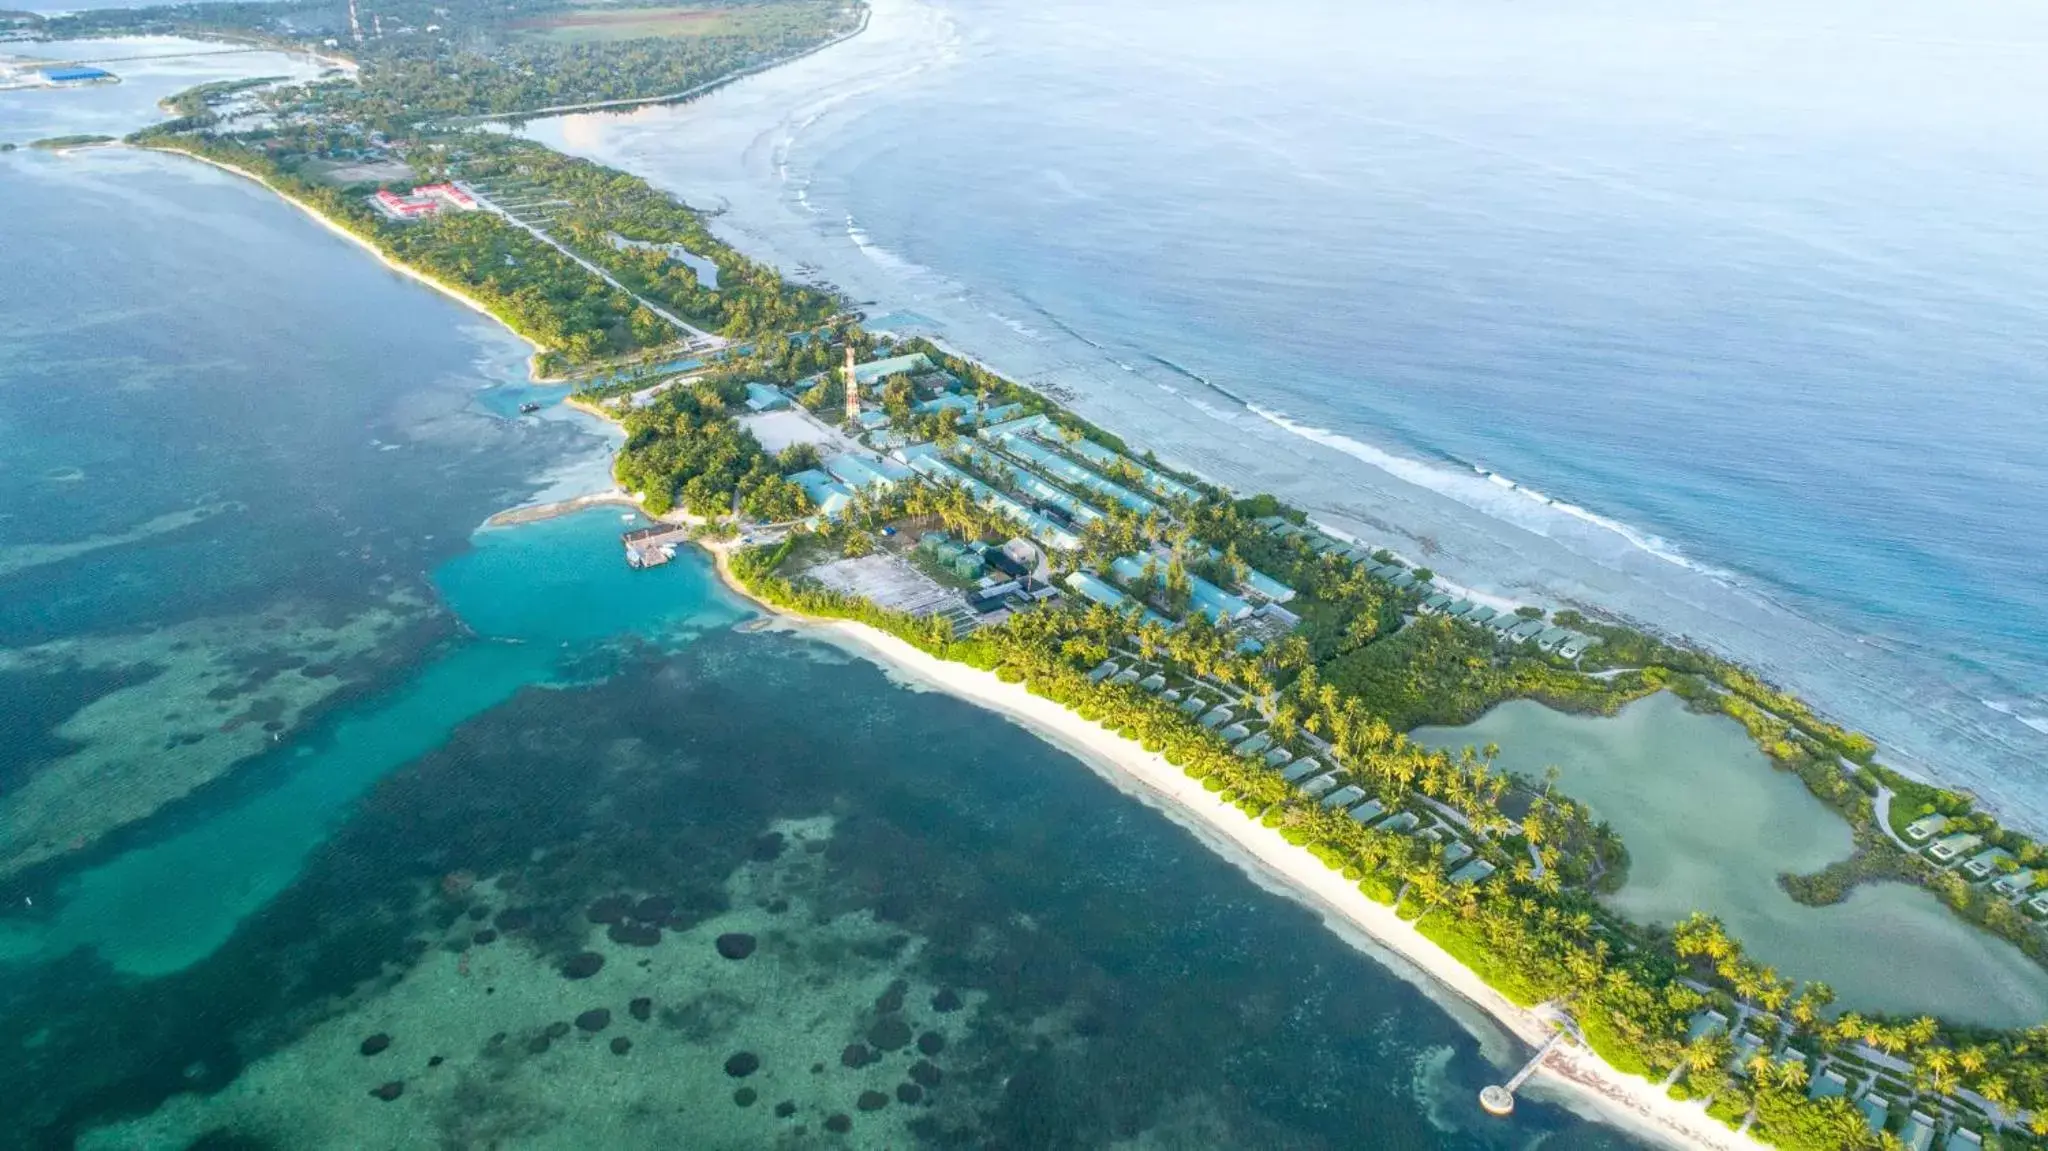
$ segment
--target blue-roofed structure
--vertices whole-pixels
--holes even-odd
[[[1084,524],[1103,519],[1103,513],[1076,498],[1030,471],[978,446],[970,446],[966,449],[967,459],[985,473],[1007,483],[1015,490],[1044,504],[1058,508],[1076,522]]]
[[[789,407],[791,402],[788,396],[778,389],[759,383],[747,383],[745,387],[747,395],[745,404],[751,411],[762,412],[781,409]]]
[[[81,65],[58,65],[37,69],[48,82],[55,84],[76,84],[109,81],[115,78],[112,73],[99,68]]]
[[[913,404],[913,410],[919,414],[930,414],[950,410],[959,413],[959,418],[965,418],[974,412],[978,406],[974,400],[954,393],[944,393],[932,399]]]
[[[864,387],[898,374],[926,372],[933,370],[934,366],[927,356],[921,352],[908,355],[893,357],[856,365],[854,369],[855,382]]]
[[[1053,478],[1095,495],[1114,500],[1140,515],[1150,514],[1159,507],[1155,502],[1107,480],[1033,438],[1024,436],[1001,437],[997,441],[1004,450],[1037,467]]]
[[[831,457],[823,462],[824,469],[852,488],[886,491],[913,474],[907,467],[885,459],[871,459],[848,453]]]
[[[836,516],[852,503],[853,494],[850,489],[822,471],[808,469],[786,477],[792,482],[797,484],[817,507],[818,513],[828,518]]]
[[[1022,404],[1011,403],[996,406],[981,411],[977,417],[982,424],[995,424],[1011,420],[1019,416],[1024,410]]]
[[[1241,619],[1251,614],[1251,607],[1246,601],[1197,576],[1188,574],[1191,605],[1217,623]],[[1120,578],[1131,584],[1144,581],[1147,557],[1127,556],[1114,560],[1110,569]],[[1166,579],[1168,565],[1162,561],[1154,561],[1155,581],[1163,585]]]
[[[936,450],[929,445],[918,445],[903,451],[905,461],[912,470],[934,481],[960,483],[979,503],[996,508],[1020,523],[1032,538],[1058,551],[1079,551],[1082,542],[1078,536],[1042,514],[1032,510],[973,476],[939,458]]]
[[[1084,438],[1070,442],[1062,441],[1061,446],[1074,455],[1099,467],[1106,467],[1121,463],[1135,469],[1148,489],[1156,495],[1169,499],[1193,501],[1199,494],[1191,487],[1135,460],[1131,459]]]

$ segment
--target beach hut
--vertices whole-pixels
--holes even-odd
[[[1811,1078],[1809,1088],[1809,1098],[1816,1099],[1847,1096],[1848,1084],[1844,1076],[1830,1068],[1823,1070]]]
[[[2016,897],[2031,889],[2036,882],[2037,873],[2030,869],[2020,869],[1997,878],[1991,885],[1994,891],[2006,897]]]
[[[1945,1151],[1982,1151],[1982,1137],[1977,1133],[1958,1127],[1953,1127],[1942,1145]]]
[[[1167,682],[1165,677],[1157,672],[1145,677],[1139,682],[1139,686],[1144,690],[1151,693],[1160,693],[1165,687]]]
[[[1719,1011],[1710,1009],[1700,1011],[1691,1018],[1688,1025],[1687,1043],[1695,1042],[1705,1036],[1723,1033],[1728,1028],[1728,1018]]]
[[[1949,821],[1946,816],[1938,814],[1929,814],[1916,819],[1907,826],[1904,833],[1907,839],[1916,842],[1923,842],[1944,829]]]
[[[1406,833],[1419,826],[1420,820],[1413,812],[1402,811],[1391,817],[1382,824],[1380,830],[1399,833]]]
[[[1386,808],[1379,800],[1373,799],[1352,809],[1348,814],[1354,820],[1363,825],[1369,825],[1386,813]]]
[[[2001,865],[2012,860],[2011,854],[2003,849],[1994,847],[1977,854],[1964,863],[1964,872],[1979,880],[1988,878],[1996,872],[2001,870]]]
[[[1110,681],[1113,686],[1118,686],[1138,683],[1140,676],[1136,670],[1127,669],[1117,673]]]
[[[1322,770],[1323,764],[1311,757],[1304,757],[1287,766],[1281,773],[1283,780],[1289,783],[1296,783]]]
[[[1348,785],[1330,793],[1321,800],[1321,807],[1328,808],[1349,807],[1365,797],[1365,790],[1355,785]]]
[[[1443,866],[1454,868],[1474,854],[1474,849],[1461,840],[1453,839],[1443,845]]]
[[[1234,746],[1232,751],[1237,755],[1244,758],[1252,758],[1258,756],[1270,746],[1272,740],[1265,733],[1253,735]]]
[[[1452,873],[1450,878],[1453,883],[1462,884],[1476,884],[1483,881],[1494,873],[1496,869],[1492,863],[1482,859],[1470,862]]]
[[[1908,1151],[1930,1151],[1936,1132],[1934,1119],[1917,1110],[1909,1112],[1907,1123],[1900,1137]]]
[[[1573,634],[1566,629],[1559,627],[1551,627],[1544,630],[1534,637],[1534,644],[1539,650],[1547,652],[1555,650]]]
[[[1278,769],[1283,767],[1291,761],[1293,757],[1290,751],[1283,747],[1274,747],[1266,752],[1262,762],[1269,768]]]
[[[1331,772],[1310,780],[1303,784],[1301,789],[1304,795],[1312,799],[1320,797],[1338,786],[1339,773]]]
[[[1090,683],[1098,683],[1112,675],[1116,674],[1120,667],[1114,660],[1105,660],[1086,675]]]
[[[1981,844],[1982,838],[1976,834],[1958,833],[1944,838],[1936,842],[1928,849],[1927,854],[1937,861],[1945,864],[1953,862],[1964,854],[1973,850]]]
[[[1220,705],[1207,714],[1201,717],[1200,722],[1202,726],[1213,729],[1217,728],[1231,720],[1233,713],[1229,708]]]
[[[1884,1132],[1889,1112],[1890,1104],[1887,1099],[1874,1093],[1868,1093],[1856,1104],[1863,1113],[1872,1131],[1878,1133]]]
[[[1494,608],[1484,605],[1475,605],[1463,615],[1463,619],[1467,622],[1477,625],[1486,625],[1499,614]]]

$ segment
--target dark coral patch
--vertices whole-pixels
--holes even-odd
[[[475,933],[472,938],[472,943],[479,946],[488,945],[495,942],[499,937],[498,931],[490,929],[485,929]]]
[[[878,1111],[886,1107],[889,1102],[889,1097],[880,1091],[872,1090],[866,1090],[859,1095],[856,1105],[859,1110],[866,1112]]]
[[[792,1100],[785,1100],[775,1105],[774,1114],[780,1118],[788,1118],[795,1115],[798,1109],[796,1103]]]
[[[936,1056],[942,1052],[946,1045],[946,1040],[940,1033],[928,1031],[918,1037],[917,1048],[925,1056]]]
[[[402,1096],[406,1087],[403,1081],[394,1080],[383,1084],[373,1089],[369,1093],[374,1097],[386,1102],[394,1101]]]
[[[657,923],[664,921],[674,914],[676,907],[674,899],[663,896],[650,896],[641,900],[633,907],[633,917],[644,922]]]
[[[902,1011],[909,986],[908,982],[900,979],[892,982],[882,995],[876,1001],[875,1008],[878,1013],[888,1014]]]
[[[570,979],[585,979],[595,975],[604,965],[604,958],[600,953],[586,951],[577,953],[564,961],[561,970],[564,977]]]
[[[611,1013],[608,1009],[600,1007],[585,1011],[576,1017],[575,1025],[578,1029],[592,1033],[600,1032],[608,1027],[611,1021]]]
[[[628,1053],[632,1047],[632,1040],[624,1036],[616,1036],[610,1042],[610,1049],[613,1054],[622,1056]]]
[[[650,997],[637,997],[630,1002],[628,1010],[631,1017],[638,1021],[645,1022],[651,1018],[653,1003]]]
[[[391,1038],[388,1034],[380,1032],[364,1038],[359,1045],[359,1051],[364,1056],[375,1056],[390,1047],[392,1042]]]
[[[843,1134],[851,1131],[852,1125],[852,1120],[850,1116],[843,1113],[835,1113],[824,1121],[824,1126],[827,1131],[837,1134]]]
[[[911,1065],[908,1071],[909,1077],[915,1082],[928,1090],[938,1087],[943,1078],[941,1070],[935,1065],[926,1060],[921,1059]]]
[[[733,1097],[735,1104],[743,1108],[750,1107],[758,1100],[758,1094],[753,1087],[742,1087],[734,1092]]]
[[[785,846],[785,837],[779,832],[772,831],[757,837],[753,842],[749,853],[755,861],[768,862],[778,859],[783,853]]]
[[[625,895],[607,895],[594,900],[586,909],[586,917],[590,923],[615,924],[628,917],[633,907],[632,901]]]
[[[931,1000],[931,1005],[935,1011],[942,1013],[949,1013],[957,1010],[964,1005],[961,997],[954,990],[947,988],[939,991]]]
[[[533,924],[535,917],[533,910],[529,908],[508,908],[499,912],[494,918],[494,926],[502,932],[509,933],[525,930]]]
[[[735,1078],[744,1078],[754,1073],[760,1067],[760,1058],[752,1052],[740,1051],[729,1057],[724,1066],[727,1074]]]
[[[904,1104],[915,1104],[921,1101],[923,1097],[923,1089],[914,1083],[905,1082],[898,1085],[896,1089],[897,1100]]]
[[[856,1042],[846,1046],[842,1053],[841,1062],[844,1067],[858,1069],[876,1061],[880,1058],[864,1044]]]
[[[897,1017],[891,1016],[877,1021],[869,1030],[866,1037],[870,1044],[884,1051],[894,1051],[904,1047],[911,1042],[913,1035],[912,1029],[908,1023]]]
[[[741,960],[750,956],[756,950],[757,942],[752,934],[734,932],[720,935],[715,942],[715,947],[721,956],[730,960]]]

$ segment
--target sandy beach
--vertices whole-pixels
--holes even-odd
[[[1404,975],[1417,974],[1424,990],[1476,1007],[1526,1043],[1540,1046],[1553,1030],[1538,1014],[1513,1004],[1388,907],[1372,901],[1337,872],[1208,791],[1160,756],[992,673],[939,659],[897,638],[863,624],[803,616],[763,604],[788,626],[873,662],[911,687],[942,691],[1002,715],[1077,758],[1120,789],[1166,815],[1267,888],[1316,909],[1341,939],[1372,944],[1361,949]],[[1524,1088],[1580,1112],[1674,1146],[1729,1151],[1764,1151],[1765,1145],[1707,1115],[1703,1101],[1673,1101],[1657,1084],[1620,1072],[1583,1047],[1562,1045]],[[720,576],[742,596],[748,593],[730,575],[725,548],[712,550]]]

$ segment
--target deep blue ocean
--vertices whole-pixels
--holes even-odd
[[[724,213],[719,223],[738,243],[847,288],[888,326],[929,333],[1058,393],[1171,460],[1245,487],[1280,491],[1335,523],[1478,588],[1550,602],[1600,604],[1742,657],[1879,737],[1897,763],[1979,790],[2021,820],[2048,825],[2048,551],[2034,526],[2048,521],[2048,127],[2023,111],[2048,104],[2048,14],[2028,3],[1451,4],[1285,0],[1278,3],[883,0],[867,37],[686,107],[534,124],[534,135],[628,168]]]

